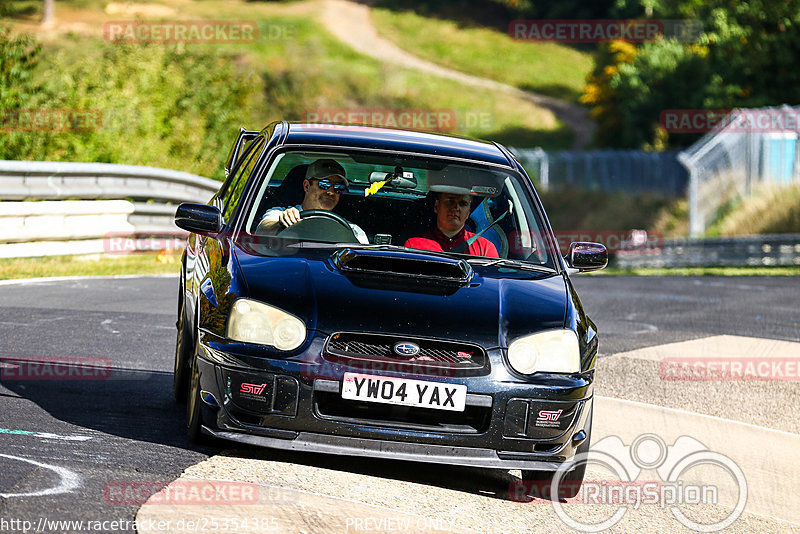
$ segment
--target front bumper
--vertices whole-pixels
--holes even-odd
[[[517,453],[517,458],[501,457],[496,450],[479,448],[413,443],[407,443],[300,432],[293,438],[276,438],[229,431],[213,430],[204,426],[205,433],[215,437],[247,444],[292,451],[379,458],[486,468],[556,471],[563,463]]]
[[[312,359],[253,359],[222,351],[220,343],[201,343],[199,363],[201,396],[204,400],[204,431],[213,436],[243,443],[287,450],[371,457],[489,468],[555,471],[565,463],[571,464],[577,447],[584,441],[592,389],[592,373],[533,383],[494,376],[449,377],[446,382],[466,384],[469,391],[465,413],[445,413],[439,410],[419,409],[415,412],[399,407],[342,401],[340,393],[343,372],[364,372],[339,365],[325,367],[325,376],[319,376],[319,362]],[[536,416],[542,412],[559,413],[559,420],[541,423]],[[492,365],[502,366],[499,352],[492,356]],[[445,381],[440,378],[415,376],[415,379]]]

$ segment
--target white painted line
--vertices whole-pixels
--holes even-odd
[[[106,319],[101,322],[101,324],[102,328],[108,332],[113,334],[117,334],[121,333],[119,331],[114,329],[110,326],[113,322],[111,319]]]
[[[7,429],[5,428],[0,428],[0,434],[11,435],[22,435],[47,439],[53,439],[67,441],[85,441],[93,439],[88,436],[66,436],[43,432]]]
[[[3,457],[32,464],[40,468],[47,469],[52,471],[59,475],[60,481],[58,485],[46,489],[33,492],[19,493],[0,493],[0,498],[21,497],[30,497],[52,495],[68,493],[80,487],[82,481],[80,475],[63,467],[46,464],[32,460],[16,456],[0,453],[0,457]]]
[[[692,340],[658,345],[610,355],[613,357],[620,357],[654,361],[659,361],[670,358],[695,358],[700,359],[731,358],[792,358],[800,355],[800,343],[796,342],[762,338],[728,335],[718,335]]]
[[[597,396],[595,402],[592,443],[596,443],[605,437],[617,436],[627,447],[644,434],[655,434],[670,447],[683,435],[698,441],[712,453],[723,455],[733,461],[743,471],[747,485],[747,512],[800,525],[800,496],[786,487],[787,481],[800,481],[800,465],[796,461],[796,451],[800,449],[800,435],[678,409],[664,407],[626,400]],[[688,484],[715,484],[709,479],[695,479],[699,472],[689,472],[684,481]],[[719,486],[720,504],[726,504],[723,494],[725,487]]]
[[[800,434],[793,433],[785,431],[770,428],[711,415],[697,413],[692,411],[660,406],[631,400],[599,396],[595,396],[596,399],[606,401],[612,401],[616,403],[626,403],[639,406],[643,409],[654,408],[673,413],[680,416],[688,416],[713,420],[725,424],[733,424],[748,427],[755,430],[774,433],[792,437],[800,437]]]
[[[157,278],[178,278],[178,273],[172,274],[160,274],[138,275],[109,275],[87,276],[59,277],[46,277],[6,280],[0,280],[0,286],[11,285],[23,285],[43,283],[54,282],[77,281],[88,280],[119,279]]]

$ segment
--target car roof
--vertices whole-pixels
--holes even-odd
[[[398,129],[351,125],[334,125],[285,122],[282,145],[312,145],[394,151],[444,157],[458,158],[479,161],[507,167],[513,167],[503,150],[495,143],[448,135],[418,132]]]

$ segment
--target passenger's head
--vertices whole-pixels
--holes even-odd
[[[320,159],[309,165],[303,184],[305,196],[302,206],[304,210],[315,209],[333,210],[339,202],[342,193],[346,190],[349,184],[345,176],[345,170],[340,164],[331,159]]]
[[[440,193],[434,205],[434,211],[436,214],[436,224],[440,231],[449,237],[451,237],[457,233],[463,228],[468,217],[471,211],[471,202],[472,198],[469,194]]]

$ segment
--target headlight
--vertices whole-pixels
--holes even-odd
[[[280,350],[288,351],[298,348],[306,338],[306,329],[304,323],[299,319],[275,307],[248,299],[238,299],[233,305],[229,316],[227,328],[227,338],[238,341],[273,346]]]
[[[510,345],[508,351],[509,362],[513,369],[522,374],[532,374],[536,372],[573,373],[580,371],[580,359],[578,339],[574,331],[566,329],[560,329],[537,333],[516,339]]]

